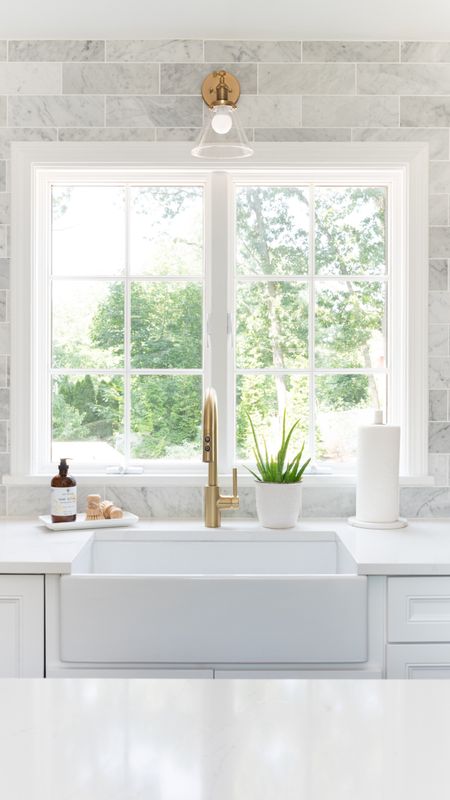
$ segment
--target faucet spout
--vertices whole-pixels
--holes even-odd
[[[237,470],[233,468],[233,495],[229,496],[221,495],[218,483],[218,419],[217,398],[215,390],[211,388],[206,391],[203,410],[203,431],[202,454],[203,462],[208,463],[208,482],[204,490],[204,521],[206,527],[221,527],[221,511],[225,509],[239,509],[239,500],[237,486]]]

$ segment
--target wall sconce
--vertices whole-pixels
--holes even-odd
[[[211,72],[202,83],[202,97],[208,108],[203,126],[196,144],[192,150],[192,155],[205,158],[238,158],[247,157],[253,155],[253,150],[250,146],[239,118],[236,105],[240,95],[240,85],[238,80],[232,75],[224,70]]]

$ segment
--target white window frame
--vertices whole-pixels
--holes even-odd
[[[190,145],[186,143],[26,143],[12,144],[12,250],[11,301],[12,330],[11,354],[11,476],[5,482],[45,482],[48,474],[39,470],[39,435],[33,435],[39,418],[39,383],[43,376],[35,371],[42,340],[35,335],[36,310],[42,309],[45,298],[36,295],[36,271],[42,249],[48,248],[48,235],[41,236],[45,226],[39,215],[47,212],[40,200],[50,173],[74,177],[82,169],[113,177],[136,175],[144,170],[187,175],[209,187],[211,182],[222,190],[212,192],[214,207],[207,221],[211,246],[205,256],[211,292],[206,298],[206,339],[214,342],[214,359],[206,340],[205,355],[205,383],[215,386],[218,393],[220,417],[219,435],[220,471],[228,470],[232,459],[230,427],[234,413],[234,394],[231,376],[233,343],[230,324],[234,291],[231,265],[234,259],[233,215],[231,183],[257,179],[294,181],[298,184],[320,174],[320,182],[338,182],[344,175],[346,184],[387,185],[394,201],[389,206],[390,228],[399,234],[389,241],[390,260],[399,265],[392,273],[391,293],[398,303],[388,308],[389,344],[388,359],[393,368],[395,402],[390,402],[388,422],[402,425],[402,473],[412,483],[426,483],[428,456],[427,337],[428,215],[428,145],[413,143],[273,143],[256,145],[254,156],[246,162],[226,161],[200,161],[190,156]],[[181,465],[156,465],[154,475],[120,476],[120,482],[165,484],[182,480],[195,485],[203,481],[204,467],[199,460],[198,470],[190,464],[183,477]],[[355,476],[307,476],[305,483],[352,483]],[[210,227],[212,217],[217,221],[213,232]],[[211,296],[217,298],[212,309]]]

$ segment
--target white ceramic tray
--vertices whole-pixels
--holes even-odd
[[[90,530],[99,528],[122,527],[130,526],[136,524],[139,520],[138,516],[129,512],[123,511],[123,518],[115,519],[85,520],[85,513],[77,514],[76,521],[61,523],[53,523],[50,515],[39,516],[39,520],[50,530],[54,531],[73,530]]]

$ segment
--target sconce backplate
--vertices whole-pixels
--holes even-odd
[[[213,105],[217,105],[216,100],[216,89],[219,83],[220,79],[219,71],[215,71],[208,75],[203,82],[201,91],[204,102],[211,108]],[[228,88],[229,104],[236,105],[240,95],[240,82],[231,74],[225,71],[224,79]]]

